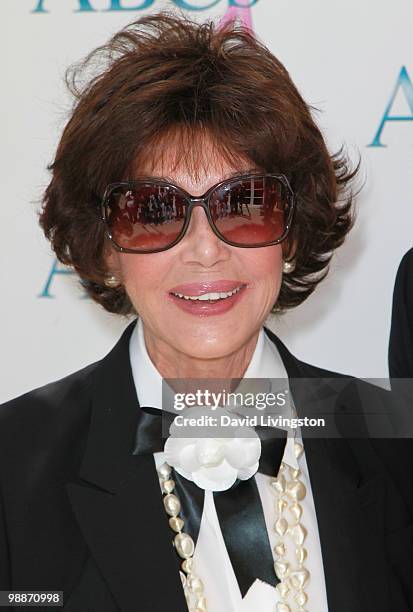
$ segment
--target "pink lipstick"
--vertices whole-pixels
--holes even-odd
[[[247,283],[243,281],[225,280],[205,282],[196,282],[181,284],[172,288],[168,293],[168,298],[182,310],[191,314],[199,316],[206,316],[222,314],[228,311],[236,305],[242,298],[247,287]]]

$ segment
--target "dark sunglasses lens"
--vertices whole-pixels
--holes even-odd
[[[144,184],[125,185],[114,188],[107,199],[106,206],[106,214],[111,235],[116,244],[123,248],[144,252],[149,252],[160,249],[166,248],[174,242],[183,228],[185,213],[185,200],[176,189],[171,186],[162,186],[143,183]]]
[[[210,205],[212,219],[217,229],[225,239],[236,245],[261,245],[275,241],[284,235],[291,211],[292,199],[288,189],[280,179],[266,176],[247,179],[229,183],[221,186],[211,195]]]

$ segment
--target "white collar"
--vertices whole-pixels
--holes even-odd
[[[130,361],[139,404],[143,406],[151,406],[162,409],[162,377],[150,358],[146,348],[142,319],[138,318],[137,323],[131,335],[129,347]],[[280,379],[288,380],[287,372],[277,349],[273,342],[269,339],[262,327],[258,335],[257,343],[250,362],[243,378],[257,378]],[[290,465],[295,466],[297,461],[294,456],[292,444],[287,444],[284,457],[284,461]]]

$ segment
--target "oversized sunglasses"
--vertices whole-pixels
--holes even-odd
[[[196,206],[202,206],[205,212],[212,230],[216,236],[229,245],[244,248],[256,248],[278,244],[285,239],[290,229],[294,212],[294,195],[286,176],[277,174],[254,174],[241,175],[220,182],[212,187],[202,196],[194,197],[181,188],[163,179],[139,177],[135,180],[113,183],[106,188],[101,205],[101,217],[106,226],[106,233],[117,250],[128,253],[153,253],[166,250],[177,244],[184,236],[190,221],[191,211]]]

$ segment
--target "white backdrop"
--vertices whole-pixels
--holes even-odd
[[[106,312],[83,296],[72,274],[54,274],[47,292],[46,286],[54,261],[50,248],[37,226],[38,203],[49,176],[45,166],[51,161],[71,103],[63,85],[64,68],[104,41],[120,27],[143,14],[181,3],[192,17],[200,21],[225,14],[230,4],[253,4],[248,12],[256,33],[284,63],[307,101],[320,109],[318,120],[332,150],[346,142],[353,159],[360,153],[366,184],[358,203],[358,221],[344,246],[337,252],[331,274],[305,303],[270,325],[297,356],[316,365],[363,377],[387,377],[387,351],[393,284],[398,262],[413,242],[413,120],[413,67],[412,40],[413,3],[409,0],[395,0],[391,3],[329,0],[217,0],[212,8],[205,9],[213,0],[146,0],[148,8],[141,10],[142,0],[2,0],[0,26],[2,51],[1,142],[2,197],[0,203],[0,285],[1,291],[0,402],[63,376],[103,356],[115,342],[128,321]],[[384,122],[382,132],[377,135],[381,123],[388,115],[394,118]]]

